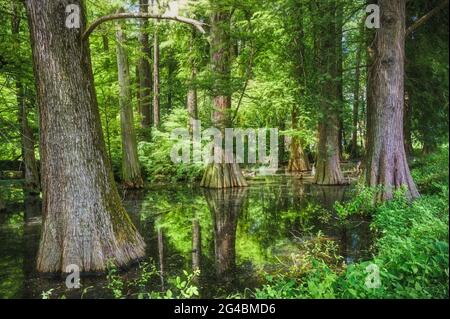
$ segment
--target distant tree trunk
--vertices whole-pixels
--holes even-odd
[[[134,125],[131,90],[130,74],[129,69],[128,54],[124,46],[123,46],[126,41],[126,37],[121,27],[120,23],[117,23],[116,37],[117,41],[117,55],[118,73],[120,92],[119,96],[121,132],[122,136],[122,175],[123,183],[126,188],[143,188],[143,183],[138,156],[136,136]]]
[[[211,25],[211,50],[212,70],[215,78],[213,103],[214,107],[213,117],[213,121],[216,127],[224,132],[224,130],[230,123],[231,96],[230,87],[230,13],[222,11],[213,13]],[[224,156],[222,156],[223,163],[213,163],[209,164],[205,171],[201,184],[202,187],[213,188],[244,187],[247,183],[238,164],[227,164],[224,160]]]
[[[193,29],[190,47],[190,53],[191,57],[190,58],[191,76],[189,81],[187,97],[187,107],[189,118],[189,131],[191,132],[193,131],[194,121],[198,119],[198,100],[196,84],[197,74],[197,67],[194,55],[194,47],[195,43],[194,43],[196,31]]]
[[[149,41],[149,36],[147,32],[149,24],[148,19],[143,19],[140,24],[139,39],[141,50],[138,64],[139,76],[139,110],[142,118],[141,121],[141,127],[145,129],[149,129],[151,125],[151,95],[152,85],[150,60],[151,54],[151,49]],[[142,13],[148,13],[149,5],[148,0],[139,0],[140,5],[139,10]]]
[[[359,112],[360,99],[361,81],[361,59],[362,55],[363,45],[359,45],[357,49],[356,55],[356,59],[355,64],[356,64],[355,73],[354,85],[353,90],[353,105],[352,128],[352,133],[351,152],[351,157],[354,159],[359,157],[358,146],[358,134]],[[364,27],[364,23],[360,24],[363,26],[361,29]],[[363,30],[360,31],[363,32]]]
[[[160,99],[159,97],[160,93],[159,83],[160,85],[159,72],[159,38],[158,33],[159,32],[155,31],[154,36],[154,41],[153,48],[154,52],[153,71],[154,80],[153,81],[153,117],[154,121],[153,122],[155,128],[159,127],[160,123],[160,107],[159,103]]]
[[[20,128],[22,152],[22,158],[24,166],[25,176],[25,187],[30,194],[40,194],[40,182],[37,163],[35,157],[35,142],[33,133],[28,123],[27,106],[24,85],[22,81],[22,76],[20,66],[17,70],[16,81],[16,95],[18,106],[18,120]],[[13,42],[16,52],[19,52],[20,46],[20,26],[21,18],[20,18],[22,11],[19,6],[18,2],[13,1],[12,6],[13,6],[12,27]]]
[[[379,195],[379,200],[392,199],[394,190],[404,185],[407,189],[407,194],[411,199],[420,196],[412,179],[405,154],[403,131],[404,93],[405,21],[405,6],[406,0],[379,0],[382,26],[377,30],[374,45],[375,60],[369,71],[370,90],[370,99],[368,114],[368,148],[366,170],[366,183],[370,186],[382,185],[384,189]]]
[[[318,92],[320,112],[318,128],[319,136],[315,179],[315,183],[322,185],[336,185],[343,184],[344,180],[340,166],[339,143],[339,121],[339,109],[334,102],[338,99],[336,57],[336,42],[335,38],[336,26],[336,20],[335,13],[336,5],[335,1],[328,1],[317,5],[319,14],[325,14],[327,18],[323,19],[321,23],[316,26],[317,37],[321,40],[316,42],[317,62],[317,68],[320,74],[324,74],[328,75],[326,79],[320,79],[318,85]]]
[[[2,199],[1,197],[0,199],[0,212],[4,211],[6,208],[6,206],[3,200]]]
[[[291,140],[290,147],[290,156],[288,166],[288,171],[291,172],[302,171],[306,171],[310,170],[310,166],[309,161],[304,151],[301,143],[301,139],[297,136],[293,136]],[[292,109],[292,114],[291,118],[292,122],[292,129],[296,131],[299,127],[298,122],[298,116],[297,111],[295,105],[293,111]]]
[[[39,108],[40,112],[41,136],[40,143],[42,170],[43,202],[43,227],[36,268],[41,272],[66,272],[66,266],[73,264],[78,265],[81,271],[89,272],[104,271],[108,260],[113,259],[118,266],[125,266],[145,255],[145,244],[123,207],[115,185],[110,164],[106,154],[92,72],[89,45],[87,41],[80,41],[81,32],[85,29],[86,19],[83,1],[77,0],[25,0],[28,12]],[[81,29],[66,29],[64,9],[69,4],[79,5],[81,9]]]
[[[173,55],[172,51],[171,53],[170,51],[167,63],[167,73],[168,71],[167,78],[167,91],[168,89],[167,96],[167,106],[166,110],[169,114],[170,113],[173,107],[173,100],[174,92],[173,88],[174,86],[175,74],[177,67],[177,62],[173,56]]]
[[[409,156],[413,155],[412,136],[411,126],[412,118],[412,105],[411,105],[409,97],[406,91],[405,90],[404,99],[404,138],[405,152],[407,156]]]
[[[345,137],[345,131],[343,115],[344,113],[344,92],[343,69],[343,41],[342,43],[343,35],[343,18],[344,3],[340,1],[336,1],[336,20],[335,24],[336,46],[336,84],[338,109],[339,123],[339,133],[338,137],[339,149],[339,157],[340,161],[344,159]]]

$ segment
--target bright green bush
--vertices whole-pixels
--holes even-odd
[[[372,218],[371,227],[376,236],[373,257],[369,260],[346,266],[339,269],[323,262],[314,261],[314,266],[308,272],[297,278],[287,275],[279,275],[275,278],[269,276],[267,282],[261,289],[257,289],[253,295],[257,298],[449,298],[449,251],[448,238],[449,234],[448,181],[448,147],[444,147],[436,154],[418,160],[413,171],[413,175],[423,195],[410,204],[399,191],[393,200],[377,206],[371,205],[371,190],[363,189],[351,202],[335,205],[339,218],[345,218],[355,214],[370,214]],[[370,264],[379,268],[380,284],[379,288],[370,288],[365,284],[370,277],[367,268]]]
[[[174,145],[179,141],[171,139],[171,134],[174,129],[187,127],[188,117],[186,110],[176,109],[164,120],[160,130],[152,130],[152,142],[140,142],[138,146],[139,158],[143,169],[147,178],[150,182],[164,182],[187,181],[195,181],[201,179],[204,171],[204,165],[192,163],[190,164],[177,164],[173,163],[170,157],[170,153]],[[190,140],[185,142],[190,145]]]

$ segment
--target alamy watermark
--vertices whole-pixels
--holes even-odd
[[[193,123],[192,135],[187,128],[179,128],[174,130],[171,135],[171,138],[176,141],[170,153],[170,157],[173,163],[180,164],[200,163],[207,164],[215,163],[216,164],[258,164],[262,165],[261,172],[269,173],[278,170],[278,148],[279,134],[278,129],[274,128],[245,129],[235,128],[226,128],[223,130],[213,127],[208,128],[202,131],[201,125],[201,121],[195,120]]]

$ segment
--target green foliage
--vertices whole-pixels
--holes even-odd
[[[172,162],[170,155],[173,148],[179,141],[171,138],[172,130],[187,127],[188,119],[187,112],[184,110],[176,109],[165,119],[161,129],[152,131],[152,142],[140,142],[138,148],[140,162],[150,182],[172,181],[195,181],[202,177],[204,170],[204,165],[201,163],[192,163],[188,164],[184,163],[177,164]],[[191,141],[188,140],[181,143],[185,143],[191,148]]]
[[[430,189],[436,193],[424,195],[410,204],[401,191],[397,193],[393,200],[374,206],[372,200],[376,190],[362,189],[352,201],[342,204],[338,202],[335,206],[340,218],[344,219],[359,213],[370,213],[373,218],[371,227],[377,236],[374,246],[374,256],[369,260],[349,265],[342,268],[331,265],[322,259],[308,258],[314,264],[299,275],[293,276],[286,273],[280,274],[275,277],[269,276],[265,285],[254,293],[255,298],[449,298],[449,251],[448,238],[449,234],[448,181],[448,148],[444,147],[439,153],[431,156],[435,160],[431,161],[429,157],[420,160],[421,166],[412,173],[418,177],[419,185],[435,185]],[[366,284],[369,274],[368,265],[376,265],[379,270],[381,285],[377,288],[369,288]]]
[[[137,272],[136,279],[127,281],[119,273],[118,269],[111,263],[108,268],[108,272],[107,277],[108,283],[106,287],[112,294],[115,299],[129,298],[146,299],[185,299],[194,298],[199,296],[199,290],[194,284],[195,279],[201,274],[198,270],[192,273],[183,270],[183,276],[177,276],[168,279],[169,288],[162,291],[158,291],[153,288],[155,280],[160,280],[160,275],[153,262],[141,262]]]

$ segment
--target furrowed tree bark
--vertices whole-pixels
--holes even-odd
[[[319,89],[318,94],[320,113],[318,126],[319,136],[315,179],[315,183],[322,185],[338,185],[344,183],[344,178],[340,166],[339,143],[339,121],[339,106],[334,102],[338,100],[336,58],[336,42],[335,38],[336,26],[336,2],[333,0],[327,0],[322,3],[317,4],[318,12],[326,14],[327,18],[322,19],[320,23],[316,26],[318,36],[321,40],[316,42],[317,62],[317,68],[320,74],[327,75],[319,79],[318,87]]]
[[[149,129],[151,126],[151,119],[152,115],[151,106],[152,78],[150,62],[151,50],[149,39],[148,30],[149,23],[147,19],[141,21],[139,34],[140,50],[141,55],[138,62],[139,76],[139,97],[140,103],[141,125],[142,129]],[[148,0],[139,0],[140,5],[139,9],[141,13],[148,13],[149,5]]]
[[[38,170],[38,166],[35,157],[35,141],[33,133],[28,122],[27,101],[26,103],[25,88],[22,79],[22,73],[20,65],[17,70],[16,80],[16,96],[18,107],[18,121],[20,128],[21,137],[22,157],[24,168],[25,188],[29,194],[40,194],[40,180]],[[13,1],[12,8],[13,13],[11,22],[13,42],[16,52],[20,52],[20,26],[21,20],[20,16],[22,12],[18,2]]]
[[[116,28],[117,52],[118,78],[120,90],[119,97],[120,111],[120,119],[122,139],[122,177],[124,186],[131,189],[142,188],[144,184],[141,175],[141,171],[138,156],[136,135],[134,125],[134,120],[132,104],[132,100],[130,76],[128,56],[127,49],[123,46],[126,42],[126,37],[121,26],[118,22]]]
[[[420,196],[413,181],[410,172],[405,153],[403,130],[404,100],[405,26],[405,0],[392,1],[388,0],[379,0],[381,12],[381,28],[377,30],[373,48],[375,56],[374,62],[369,71],[370,93],[371,100],[368,118],[368,144],[366,170],[366,182],[368,186],[375,186],[382,185],[384,189],[379,192],[378,201],[392,199],[394,190],[402,186],[406,186],[408,198],[414,198]]]
[[[212,14],[211,35],[211,61],[214,80],[213,89],[214,93],[213,102],[214,109],[213,114],[213,121],[216,128],[220,129],[223,133],[225,129],[230,123],[231,96],[230,89],[230,79],[231,75],[230,66],[230,17],[230,13],[225,10],[218,10]],[[226,154],[222,154],[222,163],[212,163],[207,166],[201,183],[201,187],[214,188],[245,187],[247,183],[238,164],[234,163],[225,163],[225,158]]]
[[[97,272],[106,270],[107,261],[111,259],[119,266],[125,266],[145,255],[145,244],[123,207],[115,185],[110,164],[106,154],[94,84],[88,41],[81,41],[81,34],[85,28],[86,18],[83,2],[79,0],[25,0],[28,15],[40,117],[41,133],[40,145],[42,164],[43,206],[43,223],[41,240],[37,260],[37,270],[41,272],[66,272],[66,267],[71,264],[78,265],[82,272]],[[80,5],[81,11],[81,29],[70,29],[65,26],[65,7],[70,4]]]

